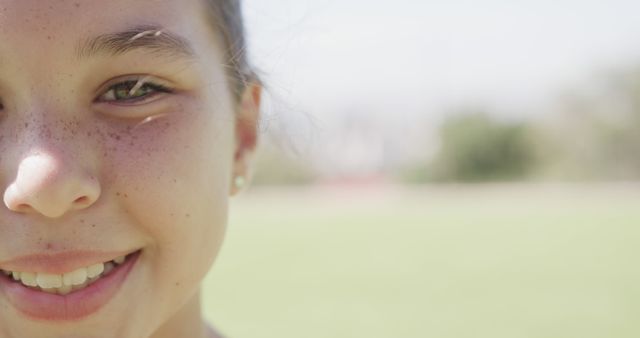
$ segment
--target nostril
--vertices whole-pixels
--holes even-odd
[[[78,198],[74,201],[75,206],[76,205],[86,205],[90,203],[90,199],[86,196],[83,196]]]
[[[55,157],[48,153],[37,153],[24,159],[20,163],[14,180],[6,189],[3,196],[3,201],[6,207],[12,211],[27,213],[39,213],[46,217],[53,218],[62,217],[67,211],[84,209],[89,207],[98,200],[101,190],[100,183],[98,179],[72,161],[65,162],[62,158]]]
[[[19,204],[15,209],[15,211],[21,212],[25,212],[31,210],[31,206],[27,204]]]

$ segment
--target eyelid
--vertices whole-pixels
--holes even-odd
[[[181,92],[180,87],[173,82],[157,76],[151,76],[147,74],[132,74],[112,78],[101,85],[94,95],[92,103],[96,112],[102,115],[125,120],[134,120],[136,121],[150,117],[166,111],[166,109],[172,105],[174,95]],[[167,90],[156,90],[152,93],[144,96],[139,99],[125,100],[101,100],[102,97],[115,86],[124,82],[133,81],[138,81],[143,78],[147,79],[145,83],[162,87]]]
[[[110,79],[101,85],[94,95],[94,102],[99,103],[108,103],[108,101],[100,101],[99,98],[105,94],[114,86],[125,82],[132,81],[136,81],[145,80],[142,85],[147,84],[160,87],[165,88],[169,91],[174,92],[174,86],[168,81],[155,76],[153,76],[146,74],[132,74],[130,75],[125,75]]]

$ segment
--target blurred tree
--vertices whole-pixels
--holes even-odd
[[[545,148],[554,149],[547,154],[547,176],[564,179],[635,180],[640,179],[640,116],[640,67],[607,73],[605,77],[597,78],[588,89],[560,97],[560,113],[543,127],[547,135]]]
[[[636,67],[620,69],[595,78],[582,88],[574,88],[560,96],[552,109],[555,114],[547,114],[545,119],[523,123],[508,123],[492,119],[491,115],[476,111],[462,111],[445,121],[440,130],[441,149],[432,162],[416,164],[401,174],[406,182],[453,181],[482,181],[531,179],[546,179],[575,181],[592,180],[640,180],[640,64]]]
[[[604,99],[599,99],[602,103],[599,107],[600,124],[599,137],[603,145],[601,161],[607,164],[605,174],[611,179],[640,179],[640,65],[611,76],[607,87],[603,91]]]
[[[431,179],[438,181],[493,181],[525,179],[532,170],[535,163],[535,151],[529,135],[527,126],[523,123],[514,123],[500,122],[483,113],[464,113],[457,114],[445,121],[440,130],[441,142],[441,149],[429,167]]]

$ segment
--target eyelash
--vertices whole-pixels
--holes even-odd
[[[98,102],[129,104],[134,104],[147,101],[160,94],[164,93],[169,94],[173,93],[173,89],[163,85],[149,81],[146,81],[142,78],[135,78],[129,79],[114,84],[108,87],[96,100]],[[116,97],[119,93],[118,90],[122,90],[123,85],[126,95],[131,94],[131,90],[142,81],[143,83],[137,89],[138,91],[143,90],[143,94],[138,96],[133,96],[129,98],[120,99]],[[110,98],[106,98],[106,96],[110,96]]]
[[[140,96],[126,99],[119,99],[115,98],[115,91],[118,86],[129,85],[125,88],[132,88],[145,79],[139,78],[133,78],[116,83],[108,87],[106,91],[96,98],[95,102],[110,102],[130,104],[140,103],[148,100],[162,93],[169,94],[175,92],[172,88],[153,82],[143,82],[143,83],[138,90],[143,89],[148,89],[150,91]],[[109,92],[113,92],[114,99],[106,99],[104,98]],[[4,110],[4,105],[0,100],[0,110]]]

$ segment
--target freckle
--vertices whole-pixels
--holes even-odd
[[[125,193],[124,196],[126,198],[128,198],[128,194]]]
[[[50,243],[47,243],[46,245],[46,249],[52,249],[53,247],[54,246]]]
[[[92,224],[91,227],[94,228],[96,227],[96,224]]]
[[[121,195],[120,192],[116,192],[116,196],[120,196]]]
[[[185,216],[186,218],[190,218],[192,216],[190,214],[186,214]]]
[[[91,137],[92,136],[92,132],[90,131],[88,131],[87,134],[88,137]]]
[[[81,218],[80,223],[85,223],[85,221],[86,220],[82,219]]]
[[[178,283],[177,281],[175,284],[176,287],[179,287],[180,285],[179,281]]]

